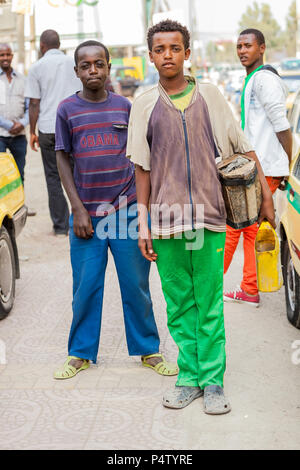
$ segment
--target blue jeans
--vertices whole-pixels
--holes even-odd
[[[73,232],[73,214],[70,218],[70,239],[71,261],[73,273],[73,319],[69,336],[68,351],[70,355],[96,362],[99,346],[103,299],[105,273],[108,259],[108,247],[111,251],[117,271],[122,300],[127,344],[129,355],[145,355],[159,352],[160,342],[153,311],[149,288],[149,279],[150,263],[142,256],[138,247],[138,241],[127,236],[128,232],[128,227],[134,225],[137,216],[136,209],[136,204],[130,206],[131,216],[127,214],[127,209],[122,209],[112,216],[107,217],[105,221],[111,222],[109,230],[105,237],[103,228],[104,218],[91,217],[95,232],[93,238],[87,240],[79,238]],[[117,286],[109,286],[115,291]],[[132,234],[135,230],[131,228]]]
[[[0,152],[6,152],[8,148],[12,154],[14,158],[20,173],[23,184],[24,182],[24,172],[26,156],[27,148],[27,138],[23,135],[13,137],[0,137]]]

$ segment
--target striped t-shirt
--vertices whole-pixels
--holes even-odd
[[[76,188],[83,204],[91,216],[104,216],[123,205],[127,196],[127,204],[136,201],[136,194],[134,174],[134,166],[126,157],[127,131],[131,104],[126,98],[109,92],[107,100],[100,103],[94,103],[86,101],[75,94],[64,100],[60,104],[57,111],[56,128],[56,150],[62,150],[73,155],[74,163],[74,179]]]

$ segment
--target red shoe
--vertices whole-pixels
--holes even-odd
[[[223,297],[225,302],[232,302],[243,303],[251,305],[256,308],[259,307],[260,303],[260,299],[259,294],[258,294],[254,296],[249,295],[243,290],[242,290],[239,285],[234,291],[230,292],[224,292]]]

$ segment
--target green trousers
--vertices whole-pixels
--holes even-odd
[[[223,310],[223,275],[225,232],[219,233],[204,229],[194,231],[195,241],[191,243],[190,232],[182,234],[182,239],[153,239],[153,248],[158,255],[157,265],[167,306],[168,326],[170,333],[179,349],[178,362],[179,372],[177,386],[199,386],[203,388],[209,385],[219,385],[223,388],[223,378],[226,366],[224,321]]]

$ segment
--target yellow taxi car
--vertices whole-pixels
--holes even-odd
[[[5,153],[0,153],[0,320],[6,317],[11,310],[13,306],[15,295],[15,280],[20,277],[20,272],[18,252],[16,241],[17,236],[18,236],[25,224],[27,215],[27,210],[24,204],[24,192],[21,178],[16,164],[12,155]]]
[[[288,319],[295,327],[300,328],[300,152],[298,152],[293,160],[290,170],[290,175],[284,192],[278,191],[276,204],[280,220],[279,228],[281,243],[281,255],[282,269],[285,288],[286,309]]]
[[[280,76],[281,78],[284,82],[287,87],[288,91],[288,97],[287,95],[286,105],[287,111],[290,111],[293,105],[295,97],[297,92],[300,88],[300,69],[296,70],[286,71],[287,70],[280,71]]]

